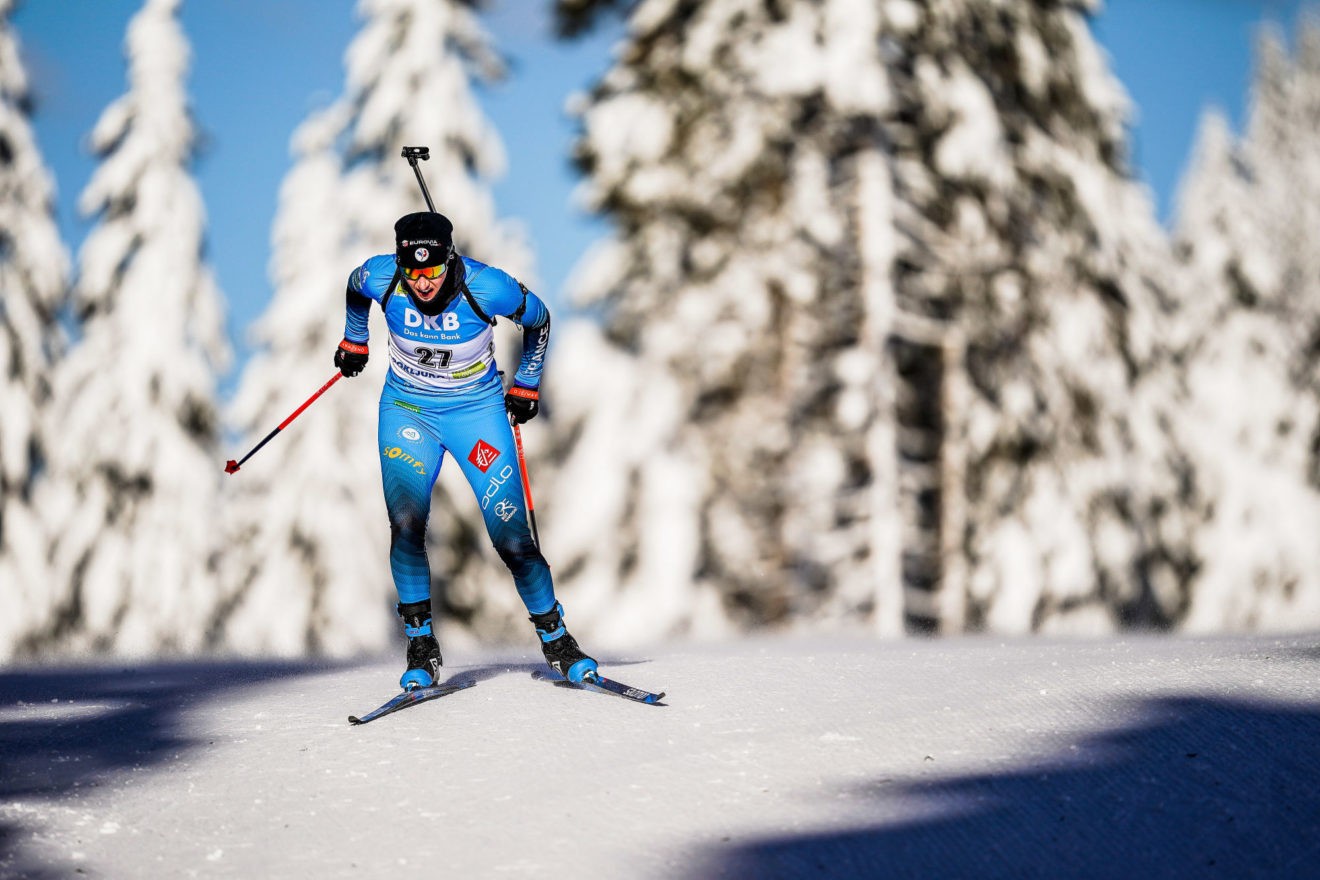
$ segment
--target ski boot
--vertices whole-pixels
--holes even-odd
[[[529,617],[541,640],[542,651],[548,664],[569,681],[579,683],[590,673],[594,673],[597,668],[597,661],[582,652],[575,639],[568,632],[563,622],[563,607],[558,603],[549,611]]]
[[[400,685],[405,691],[432,685],[435,681],[442,663],[442,655],[432,629],[431,603],[429,599],[417,603],[399,604],[397,610],[403,621],[408,641],[406,656],[407,668],[400,680]]]

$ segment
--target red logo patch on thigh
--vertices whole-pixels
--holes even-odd
[[[467,459],[485,474],[490,466],[501,454],[499,450],[479,439]]]

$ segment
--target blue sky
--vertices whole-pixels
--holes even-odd
[[[342,56],[358,25],[351,0],[184,0],[182,20],[193,48],[191,90],[194,116],[206,139],[196,175],[209,211],[209,256],[229,305],[229,323],[240,365],[247,352],[244,328],[261,313],[272,292],[267,280],[268,236],[281,180],[289,166],[288,137],[310,110],[327,104],[342,90]],[[1273,20],[1290,32],[1307,0],[1109,0],[1092,26],[1138,108],[1133,131],[1133,160],[1167,218],[1203,107],[1219,105],[1237,128],[1244,117],[1254,41],[1262,20]],[[480,90],[485,111],[502,135],[509,157],[509,173],[492,187],[501,216],[519,218],[530,230],[541,278],[539,289],[554,305],[562,302],[563,284],[584,248],[606,228],[572,207],[574,177],[567,157],[575,127],[562,108],[569,93],[585,88],[608,67],[617,26],[570,44],[552,40],[548,20],[549,0],[493,0],[482,19],[512,67],[507,83]],[[67,242],[76,249],[90,225],[76,214],[76,200],[95,167],[82,145],[101,110],[124,91],[123,33],[139,0],[23,0],[13,17],[37,100],[35,134],[59,185],[58,217]]]

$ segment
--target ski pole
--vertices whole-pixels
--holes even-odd
[[[337,371],[327,382],[263,439],[239,461],[231,460],[226,462],[225,473],[230,474],[236,473],[242,465],[275,436],[294,420],[337,381],[342,378],[342,373]]]
[[[408,162],[413,169],[427,205],[429,211],[435,213],[435,208],[419,168],[418,160],[425,161],[429,159],[429,147],[423,146],[412,147],[404,146],[401,154]]]
[[[519,465],[525,500],[528,511],[528,517],[533,539],[538,549],[540,548],[539,535],[535,517],[534,506],[526,464],[519,424],[511,418],[510,420],[514,435],[516,452]]]

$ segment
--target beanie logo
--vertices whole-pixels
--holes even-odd
[[[415,259],[420,263],[426,262],[430,256],[430,251],[424,247],[418,247],[414,252]]]

